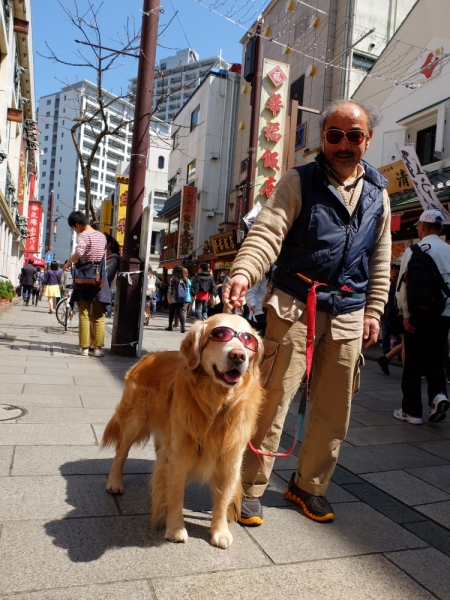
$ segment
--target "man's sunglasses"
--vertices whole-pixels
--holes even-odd
[[[369,138],[369,134],[364,132],[360,130],[352,130],[345,133],[344,131],[336,129],[330,129],[325,132],[325,138],[327,142],[332,145],[338,145],[345,137],[349,144],[356,146],[362,144],[365,138]]]
[[[224,326],[220,326],[212,329],[208,338],[215,342],[227,342],[231,340],[235,337],[237,337],[245,347],[251,351],[256,352],[258,349],[258,341],[255,336],[249,333],[245,332],[238,332],[228,327]]]

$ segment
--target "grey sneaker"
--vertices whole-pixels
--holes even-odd
[[[446,417],[446,411],[449,409],[450,403],[447,397],[443,394],[438,394],[434,399],[430,408],[430,412],[429,414],[428,421],[432,423],[437,423],[443,421]]]
[[[242,499],[241,509],[240,513],[237,518],[238,523],[242,525],[251,526],[260,526],[263,522],[263,512],[261,504],[259,498],[254,498],[243,496]]]

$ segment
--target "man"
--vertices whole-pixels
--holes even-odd
[[[208,306],[209,296],[211,292],[215,297],[217,294],[217,289],[212,276],[209,271],[209,267],[208,263],[201,263],[199,266],[199,271],[196,275],[192,284],[191,292],[195,297],[195,316],[196,320],[206,320],[208,317]]]
[[[22,287],[23,299],[24,307],[29,305],[30,296],[32,292],[36,278],[37,270],[33,265],[34,263],[33,259],[29,259],[27,266],[22,268],[21,273],[21,283]]]
[[[396,294],[399,311],[403,315],[405,356],[405,362],[402,379],[402,408],[394,411],[394,417],[412,424],[418,425],[422,423],[421,376],[425,372],[428,384],[428,397],[430,409],[428,421],[432,423],[443,421],[450,404],[447,396],[446,377],[443,361],[443,348],[447,339],[450,326],[450,300],[442,301],[445,310],[440,314],[411,314],[411,292],[411,287],[402,283]],[[443,228],[444,217],[439,210],[425,210],[417,223],[421,251],[431,256],[445,283],[450,285],[450,246],[439,238]],[[400,282],[406,273],[408,278],[408,265],[412,270],[412,252],[409,247],[403,256],[400,269]]]
[[[305,357],[307,312],[305,304],[310,285],[295,274],[326,284],[317,288],[314,365],[305,435],[298,458],[298,468],[291,478],[284,496],[300,505],[306,515],[317,521],[328,521],[334,518],[333,510],[324,496],[337,461],[340,444],[346,436],[353,393],[358,392],[361,336],[366,347],[377,342],[380,318],[388,295],[391,245],[389,198],[384,189],[386,178],[362,160],[380,116],[376,108],[355,102],[336,101],[324,111],[320,122],[322,152],[315,162],[287,172],[260,213],[233,264],[231,278],[223,293],[231,308],[240,306],[247,289],[259,281],[273,262],[277,264],[264,304],[267,311],[267,322],[262,377],[266,390],[266,399],[253,443],[256,448],[272,453],[277,450],[286,414],[304,376],[306,365]],[[263,522],[260,498],[266,489],[274,460],[273,456],[261,456],[265,470],[260,469],[258,456],[249,450],[244,457],[242,510],[237,520],[242,524],[258,525]]]

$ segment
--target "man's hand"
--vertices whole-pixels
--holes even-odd
[[[410,333],[415,333],[416,329],[412,326],[410,322],[410,318],[404,318],[403,321],[403,325],[406,331],[407,331]]]
[[[228,306],[232,309],[241,307],[243,303],[245,294],[248,290],[249,284],[248,279],[244,276],[239,274],[234,276],[223,286],[222,299],[224,303],[228,302]]]
[[[368,316],[364,316],[363,335],[363,346],[366,348],[377,342],[379,334],[380,328],[379,320],[374,317]]]

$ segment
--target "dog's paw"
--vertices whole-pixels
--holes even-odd
[[[227,549],[231,545],[233,541],[233,537],[231,533],[227,530],[222,530],[212,533],[210,542],[212,546],[216,546],[223,549]]]
[[[165,532],[165,539],[172,542],[181,543],[185,543],[188,538],[188,534],[185,528],[181,528],[171,529],[167,528]]]
[[[122,494],[124,488],[122,479],[118,480],[119,479],[108,479],[106,487],[106,489],[109,493],[114,494]]]

